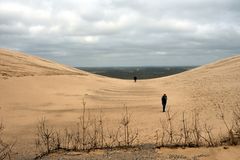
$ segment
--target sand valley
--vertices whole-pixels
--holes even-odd
[[[34,157],[36,153],[35,144],[36,126],[38,122],[42,117],[46,118],[50,125],[63,129],[73,127],[78,120],[82,110],[82,106],[83,98],[86,103],[86,109],[93,114],[98,113],[101,107],[104,119],[107,123],[108,128],[113,127],[120,119],[124,110],[124,106],[127,106],[132,118],[131,125],[139,130],[139,142],[154,143],[154,135],[156,130],[161,128],[160,119],[166,117],[162,111],[161,102],[161,97],[165,92],[168,96],[168,100],[167,109],[171,108],[171,112],[176,113],[175,123],[181,123],[180,119],[184,111],[188,117],[195,110],[200,113],[201,123],[206,123],[213,126],[213,133],[217,134],[226,130],[225,126],[217,116],[218,110],[217,106],[220,105],[224,110],[226,121],[230,123],[232,119],[232,111],[235,106],[240,105],[240,56],[232,57],[188,71],[178,74],[166,77],[144,80],[139,80],[135,83],[131,80],[125,80],[110,78],[93,74],[79,70],[50,61],[15,51],[4,49],[0,49],[0,114],[1,120],[5,127],[4,132],[4,136],[7,141],[16,142],[14,149],[14,154],[15,158],[30,159]],[[221,148],[211,149],[195,149],[197,155],[206,153],[207,156],[199,157],[199,159],[223,159],[222,157],[232,156],[232,159],[240,159],[239,146],[225,150]],[[158,150],[154,150],[154,154],[167,153],[173,152],[169,149]],[[190,149],[184,150],[176,149],[176,153],[181,153],[186,155],[190,152],[195,152]]]

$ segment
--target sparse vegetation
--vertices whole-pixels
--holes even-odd
[[[220,117],[220,118],[224,124],[226,128],[228,133],[227,132],[226,136],[221,137],[221,141],[220,142],[221,144],[224,143],[232,145],[235,145],[240,144],[240,112],[240,106],[237,104],[234,109],[233,112],[233,118],[231,124],[227,123],[225,116],[225,114],[221,106],[221,105],[218,104],[217,106],[219,110],[218,117]]]
[[[4,129],[4,127],[2,123],[0,123],[0,160],[7,159],[11,159],[11,155],[14,144],[15,143],[9,144],[11,143],[7,143],[3,140],[3,136],[2,133]]]
[[[166,114],[166,118],[160,120],[161,128],[156,131],[155,139],[157,147],[179,147],[177,146],[186,147],[192,147],[207,146],[212,147],[220,145],[218,144],[223,144],[234,145],[239,144],[240,137],[239,135],[240,127],[239,119],[240,111],[239,107],[236,107],[233,113],[233,127],[229,127],[229,126],[224,117],[224,113],[221,109],[219,110],[221,119],[224,123],[225,127],[226,127],[228,132],[227,136],[223,136],[219,139],[216,138],[213,133],[213,127],[207,123],[200,123],[199,114],[195,109],[192,113],[192,121],[185,119],[185,112],[182,113],[182,126],[174,126],[175,122],[174,121],[176,118],[176,113],[172,114],[170,108]],[[193,123],[190,125],[188,124]]]
[[[138,141],[139,135],[138,130],[131,125],[132,116],[129,112],[128,107],[124,105],[124,111],[121,118],[114,129],[106,128],[102,110],[100,109],[96,115],[90,113],[86,108],[86,103],[83,99],[83,108],[75,128],[71,130],[67,128],[62,131],[58,131],[54,128],[49,126],[44,117],[39,123],[37,129],[37,136],[36,145],[40,154],[37,158],[57,150],[61,149],[69,151],[88,151],[98,149],[129,148],[143,146],[145,144]],[[207,123],[200,122],[200,112],[194,110],[191,112],[173,113],[169,107],[165,118],[160,119],[160,128],[156,130],[154,138],[155,138],[155,147],[196,147],[205,146],[212,147],[225,144],[235,145],[239,144],[240,134],[240,109],[238,105],[233,112],[233,124],[231,128],[225,119],[223,111],[219,107],[219,116],[224,123],[229,133],[228,136],[217,138],[213,133],[214,127]],[[180,121],[182,123],[176,123],[176,120],[179,120],[179,117],[182,117]],[[178,126],[175,124],[181,124]]]
[[[52,127],[50,127],[47,123],[46,119],[44,118],[42,118],[39,122],[37,128],[37,137],[35,142],[37,149],[38,149],[43,153],[49,153],[53,150],[59,149],[60,148],[60,144],[61,142],[59,133]]]
[[[98,115],[91,115],[91,113],[86,110],[86,103],[83,99],[83,106],[81,114],[74,130],[65,129],[61,132],[57,132],[55,128],[49,126],[45,118],[42,118],[38,123],[37,130],[36,147],[40,154],[36,158],[46,155],[52,152],[60,149],[76,151],[88,151],[96,149],[104,149],[118,148],[133,147],[134,143],[138,136],[138,130],[133,130],[130,124],[131,122],[131,115],[128,110],[127,106],[124,107],[124,112],[119,123],[117,125],[116,129],[111,131],[110,130],[106,131],[105,124],[102,114],[101,108]]]
[[[233,131],[238,140],[239,143],[240,141],[240,106],[238,105],[237,104],[233,112]]]
[[[128,146],[126,147],[132,146],[132,145],[138,136],[138,131],[135,131],[134,134],[130,127],[131,118],[131,114],[129,114],[127,106],[123,107],[125,108],[125,111],[122,117],[120,124],[123,126],[120,126],[124,128],[123,129],[124,141],[123,146]]]

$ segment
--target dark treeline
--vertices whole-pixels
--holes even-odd
[[[137,76],[138,79],[147,79],[161,77],[167,76],[179,73],[195,68],[196,66],[176,66],[172,67],[76,67],[76,68],[89,72],[96,74],[97,74],[110,77],[124,79],[133,79],[134,76]]]

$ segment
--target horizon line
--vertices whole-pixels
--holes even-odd
[[[203,65],[171,65],[161,66],[153,65],[154,66],[147,65],[139,66],[141,65],[137,66],[72,66],[75,68],[128,68],[143,67],[198,67]]]

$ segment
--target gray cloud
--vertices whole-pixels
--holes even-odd
[[[6,48],[15,49],[54,60],[63,63],[75,66],[113,66],[150,65],[201,65],[222,58],[239,54],[240,50],[239,46],[240,42],[240,0],[194,0],[184,0],[180,1],[176,0],[162,1],[152,0],[148,1],[140,0],[62,0],[43,0],[39,1],[23,0],[0,0],[0,48]]]

